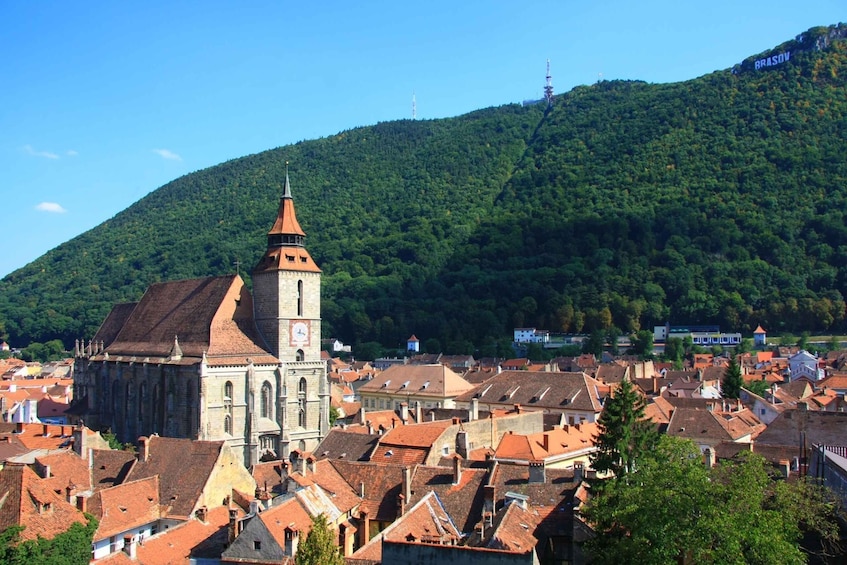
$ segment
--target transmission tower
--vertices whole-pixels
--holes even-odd
[[[416,120],[416,101],[415,94],[413,91],[412,102],[412,120]]]
[[[546,83],[544,89],[544,96],[547,102],[548,107],[552,107],[553,103],[554,91],[552,83],[552,78],[550,70],[550,61],[551,60],[547,59],[547,64]]]

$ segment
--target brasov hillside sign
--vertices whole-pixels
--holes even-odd
[[[760,59],[755,61],[754,66],[756,70],[781,64],[788,61],[790,57],[790,51],[786,51],[786,52]]]

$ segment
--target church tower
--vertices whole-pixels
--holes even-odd
[[[320,309],[321,271],[304,246],[305,234],[296,217],[286,163],[284,191],[280,201],[277,217],[267,236],[267,249],[252,272],[254,316],[255,323],[271,352],[279,359],[278,378],[277,383],[267,383],[267,396],[275,398],[277,418],[274,423],[279,426],[281,435],[277,453],[286,458],[292,450],[311,451],[328,432],[329,418],[329,392],[325,363],[321,358],[321,328]],[[259,445],[259,452],[265,447],[263,437],[259,436],[250,442]],[[260,434],[263,422],[261,418],[254,429]],[[251,386],[258,392],[258,382]]]
[[[297,220],[286,167],[284,192],[281,198],[277,218],[267,236],[267,250],[253,271],[254,317],[258,328],[274,355],[284,362],[320,360],[320,305],[321,271],[304,246],[305,234]]]

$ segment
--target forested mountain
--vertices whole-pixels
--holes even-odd
[[[847,94],[847,28],[815,28],[768,52],[747,59],[737,67],[673,85],[607,80],[557,96],[552,107],[506,105],[447,119],[381,123],[244,157],[173,180],[101,225],[65,243],[0,281],[0,319],[14,344],[61,338],[69,347],[76,338],[90,338],[114,302],[137,300],[151,282],[234,272],[236,260],[245,279],[263,251],[280,195],[287,160],[299,219],[307,234],[306,245],[324,272],[323,333],[354,344],[373,340],[394,348],[414,332],[421,339],[437,338],[447,352],[488,352],[495,341],[510,336],[514,326],[534,326],[555,331],[587,331],[613,325],[626,332],[660,323],[718,323],[723,329],[749,332],[759,323],[770,331],[844,330],[847,287]]]

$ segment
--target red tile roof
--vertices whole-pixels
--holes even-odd
[[[99,525],[93,539],[98,540],[107,538],[146,524],[153,523],[162,516],[159,500],[159,476],[153,476],[148,478],[132,481],[96,492],[87,502],[87,511],[99,519]]]
[[[40,478],[27,466],[20,464],[8,464],[0,473],[0,531],[14,525],[21,525],[25,528],[20,537],[25,540],[35,539],[40,536],[49,539],[65,531],[74,523],[86,524],[86,521],[82,513],[66,501],[64,497],[56,494],[49,484]]]

